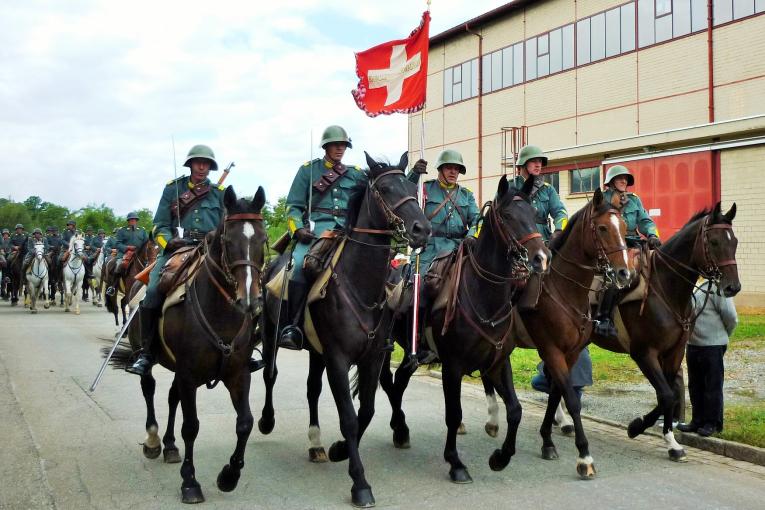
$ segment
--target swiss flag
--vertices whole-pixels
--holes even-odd
[[[397,40],[384,43],[362,52],[356,53],[356,72],[360,80],[357,88],[351,92],[357,104],[368,116],[373,117],[381,114],[410,113],[421,110],[425,105],[428,59],[430,13],[425,10],[420,24],[407,39]]]

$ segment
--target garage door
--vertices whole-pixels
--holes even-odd
[[[630,161],[618,163],[627,167],[635,177],[635,185],[630,189],[639,195],[645,207],[658,226],[661,238],[665,240],[682,228],[691,216],[701,209],[714,206],[714,177],[711,151],[698,152]],[[614,165],[609,163],[606,168]]]

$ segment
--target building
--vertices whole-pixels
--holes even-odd
[[[433,162],[444,147],[461,151],[469,172],[460,181],[473,190],[480,204],[492,197],[501,174],[513,174],[513,158],[524,141],[543,147],[550,159],[545,178],[557,187],[571,213],[582,206],[612,164],[623,163],[636,175],[636,190],[665,239],[678,230],[695,211],[721,200],[725,211],[735,202],[739,209],[734,225],[739,242],[737,256],[743,289],[736,302],[740,305],[765,307],[765,259],[759,256],[764,251],[765,175],[765,0],[516,0],[430,38],[427,109],[409,116],[409,148],[414,158],[419,157],[423,122],[426,160]]]

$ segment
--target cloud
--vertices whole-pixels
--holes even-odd
[[[363,150],[395,161],[407,147],[407,121],[404,115],[368,119],[355,105],[349,92],[356,84],[354,53],[384,41],[405,36],[417,25],[424,4],[408,1],[368,2],[300,0],[269,4],[226,0],[215,2],[151,2],[142,0],[126,3],[79,0],[57,3],[33,0],[4,6],[0,24],[0,111],[0,152],[4,159],[1,194],[20,201],[31,195],[72,208],[105,203],[122,215],[132,209],[155,207],[165,181],[174,178],[172,135],[179,174],[187,149],[199,142],[213,147],[221,167],[233,160],[237,164],[228,181],[241,194],[251,194],[262,184],[270,201],[286,194],[297,167],[312,156],[319,157],[318,140],[325,125],[341,124],[351,133],[355,148],[346,155],[347,163],[364,164]],[[440,0],[434,2],[432,35],[504,3],[496,1],[463,2]]]

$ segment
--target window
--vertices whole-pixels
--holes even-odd
[[[755,11],[754,0],[733,0],[733,19],[740,19],[740,18],[752,15]]]
[[[630,3],[621,7],[621,51],[624,52],[635,50],[635,13],[634,4]]]
[[[549,42],[549,35],[545,34],[537,38],[537,76],[540,77],[548,75],[550,67]]]
[[[713,12],[714,24],[717,25],[749,16],[758,13],[765,12],[765,0],[714,0],[713,7]]]
[[[707,0],[638,0],[639,47],[643,47],[668,40],[707,28]],[[721,0],[730,6],[733,0]],[[723,18],[730,19],[730,15],[722,13]],[[715,7],[721,1],[715,0]]]
[[[571,193],[577,193],[592,192],[600,186],[600,167],[594,167],[592,168],[587,168],[570,170]]]
[[[525,80],[531,80],[537,77],[536,69],[537,61],[537,42],[536,38],[531,38],[525,42],[526,48],[526,71]]]
[[[615,56],[635,49],[635,6],[634,1],[626,4],[578,21],[576,26],[577,32],[577,65],[582,65],[609,57]]]
[[[478,95],[478,58],[444,70],[444,103],[445,105],[461,101]]]
[[[559,193],[559,172],[550,172],[552,173],[542,174],[543,180],[549,184]]]
[[[602,13],[591,17],[590,43],[591,45],[591,60],[596,61],[605,58],[605,15]]]
[[[589,63],[591,61],[590,54],[590,19],[588,18],[577,22],[577,65],[581,65]]]
[[[574,24],[564,26],[561,30],[562,32],[562,69],[569,69],[574,67]]]
[[[444,69],[444,96],[443,98],[444,106],[453,102],[452,85],[452,68]]]

